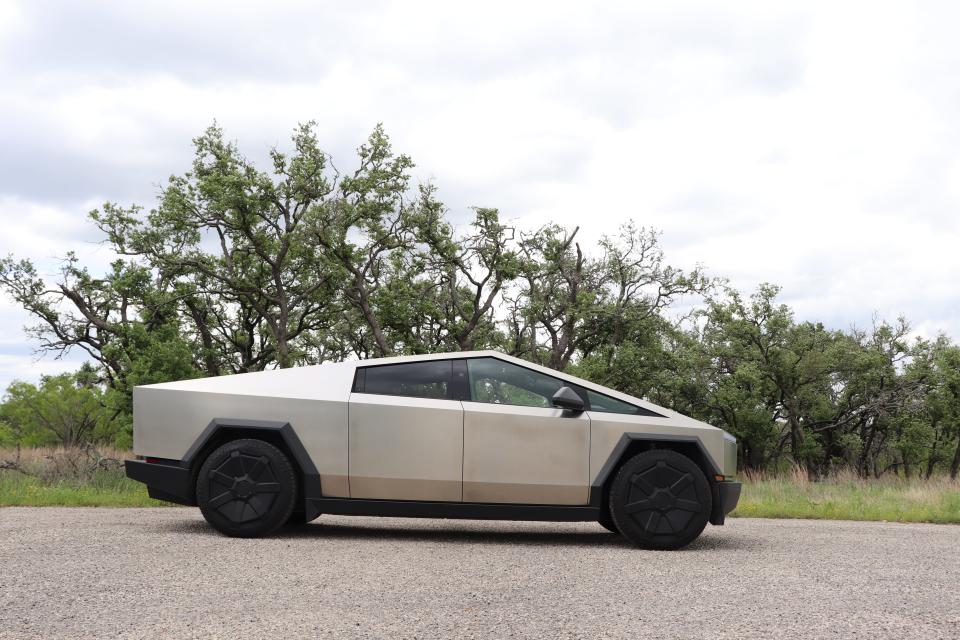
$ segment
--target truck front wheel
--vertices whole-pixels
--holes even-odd
[[[712,495],[708,481],[699,466],[689,458],[672,450],[656,449],[640,453],[630,459],[621,467],[612,484],[609,496],[609,509],[618,530],[629,540],[640,547],[650,549],[677,549],[686,546],[700,535],[709,520],[712,504]]]
[[[282,451],[265,441],[254,439],[241,439],[228,442],[212,452],[203,463],[197,476],[196,495],[203,516],[215,529],[231,537],[257,537],[270,534],[288,521],[295,507],[297,492],[297,483],[292,465]]]

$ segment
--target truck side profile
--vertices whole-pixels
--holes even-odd
[[[139,459],[127,461],[127,476],[145,483],[152,498],[199,507],[210,524],[228,536],[266,536],[288,522],[307,522],[323,514],[598,522],[644,548],[677,549],[696,539],[708,522],[719,526],[738,501],[741,486],[736,481],[736,440],[723,430],[603,386],[492,351],[479,351],[347,362],[142,386],[134,390],[134,452]]]

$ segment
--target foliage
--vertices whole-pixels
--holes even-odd
[[[33,447],[55,444],[71,447],[98,439],[113,439],[109,433],[110,423],[104,404],[104,391],[97,386],[81,384],[75,374],[63,374],[43,378],[39,387],[23,382],[15,382],[10,385],[0,408],[0,418],[4,425],[5,439],[10,443]]]
[[[108,203],[89,215],[117,257],[105,274],[92,274],[69,253],[55,278],[42,277],[33,263],[11,256],[0,261],[0,287],[37,321],[27,332],[41,352],[85,351],[91,362],[75,375],[44,379],[39,386],[14,382],[0,411],[0,444],[130,443],[132,387],[141,384],[356,358],[493,348],[644,397],[730,431],[738,438],[740,465],[749,470],[784,470],[799,465],[818,478],[849,467],[862,477],[957,475],[960,470],[960,349],[945,337],[911,341],[908,322],[876,320],[870,328],[838,331],[812,321],[797,321],[774,285],[764,284],[748,296],[706,276],[700,265],[685,272],[666,263],[657,232],[629,222],[593,247],[581,244],[579,228],[548,224],[538,229],[518,229],[495,208],[478,207],[458,226],[441,201],[436,184],[414,184],[412,158],[396,151],[379,124],[358,149],[353,169],[341,172],[319,145],[313,122],[296,127],[287,149],[272,149],[266,169],[257,166],[214,124],[195,140],[191,169],[166,181],[154,209]]]
[[[169,506],[171,504],[149,498],[145,485],[128,478],[120,471],[101,472],[86,482],[62,481],[46,481],[7,470],[0,470],[0,507],[7,506],[130,507]]]
[[[804,470],[796,469],[791,473],[778,475],[760,474],[746,474],[740,502],[731,516],[737,517],[836,519],[850,520],[960,524],[960,495],[954,482],[945,476],[936,476],[927,479],[886,476],[880,479],[865,479],[851,472],[841,472],[824,477],[816,482],[809,482]]]

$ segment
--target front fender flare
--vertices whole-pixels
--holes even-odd
[[[590,506],[601,508],[603,507],[604,492],[606,484],[625,457],[627,451],[631,444],[637,441],[694,444],[699,450],[703,458],[709,466],[712,473],[708,474],[708,480],[712,486],[715,482],[712,476],[723,473],[720,468],[706,449],[698,436],[669,435],[636,433],[623,433],[605,463],[591,485],[590,494]]]

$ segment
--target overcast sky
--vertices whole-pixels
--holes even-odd
[[[165,177],[189,168],[192,138],[216,119],[249,157],[263,157],[272,145],[284,145],[297,121],[316,120],[322,144],[339,166],[350,166],[354,149],[381,120],[398,149],[414,157],[418,180],[434,180],[453,216],[464,219],[471,205],[496,207],[525,227],[550,221],[582,225],[587,241],[614,230],[628,217],[661,230],[669,263],[687,268],[699,263],[746,291],[765,281],[778,283],[800,319],[820,320],[834,328],[869,325],[872,316],[908,315],[919,334],[960,336],[960,72],[957,3],[739,2],[735,8],[673,0],[661,3],[395,3],[241,3],[155,2],[0,2],[0,253],[32,258],[49,274],[69,249],[97,271],[110,259],[85,215],[105,200],[151,205]],[[37,357],[21,329],[30,319],[6,298],[0,304],[0,385],[75,367],[80,355],[63,362]]]

